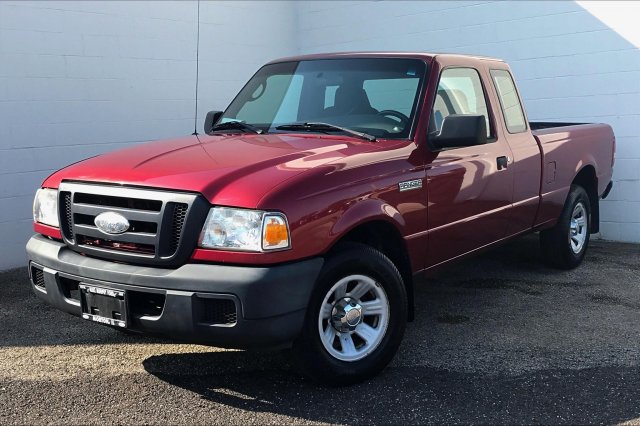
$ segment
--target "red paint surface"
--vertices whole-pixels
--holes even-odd
[[[61,230],[58,228],[43,224],[34,221],[33,227],[35,232],[55,239],[62,240]]]

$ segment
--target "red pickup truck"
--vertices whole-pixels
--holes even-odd
[[[599,231],[599,200],[610,192],[615,145],[612,129],[604,124],[528,122],[508,65],[501,60],[459,55],[415,53],[342,53],[284,58],[265,65],[248,82],[224,112],[208,112],[203,134],[135,146],[75,163],[46,178],[34,201],[34,235],[27,244],[31,283],[36,295],[59,309],[89,320],[134,332],[164,335],[178,340],[238,348],[291,345],[304,371],[316,380],[337,385],[352,383],[375,375],[392,360],[414,310],[414,276],[527,233],[539,232],[543,258],[554,267],[573,268],[582,262],[592,233]]]

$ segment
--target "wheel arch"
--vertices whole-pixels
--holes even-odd
[[[407,296],[408,321],[414,320],[414,293],[413,272],[411,261],[406,243],[397,224],[392,221],[389,217],[381,216],[363,220],[344,230],[331,247],[329,252],[339,249],[341,244],[350,242],[364,244],[374,248],[382,253],[391,260],[398,269],[403,280]]]
[[[595,168],[592,164],[587,164],[580,169],[573,180],[571,185],[578,185],[585,189],[589,197],[591,214],[590,232],[595,233],[599,232],[600,218],[598,187],[598,180]]]

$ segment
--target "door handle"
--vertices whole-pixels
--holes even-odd
[[[510,161],[509,157],[505,156],[499,156],[501,157],[497,157],[497,169],[500,170],[507,169],[509,161]]]

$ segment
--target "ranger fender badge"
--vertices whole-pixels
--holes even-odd
[[[417,179],[415,180],[405,181],[399,183],[399,190],[400,192],[422,188],[422,181],[421,179]]]

